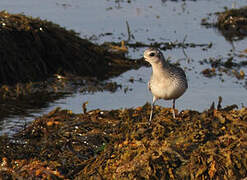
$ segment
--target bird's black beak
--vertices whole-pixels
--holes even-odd
[[[143,65],[146,66],[150,66],[150,63],[147,61],[146,60],[143,56],[142,61],[143,59]]]

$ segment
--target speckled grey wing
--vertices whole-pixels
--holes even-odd
[[[172,64],[168,64],[170,65],[166,66],[166,70],[167,69],[169,73],[171,73],[182,76],[186,77],[185,73],[182,68],[179,67]]]
[[[185,80],[187,85],[187,78],[185,73],[183,69],[177,66],[170,64],[169,65],[168,69],[171,69],[169,71],[171,74],[171,76],[180,77],[180,79],[184,80],[184,82]]]
[[[168,64],[170,65],[166,67],[168,70],[170,75],[169,75],[171,79],[179,79],[179,81],[183,82],[179,85],[184,86],[185,89],[189,88],[188,87],[187,78],[185,73],[183,69],[179,67],[172,64]]]

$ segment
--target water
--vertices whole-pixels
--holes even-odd
[[[180,1],[176,2],[172,1],[149,0],[135,1],[128,3],[124,1],[117,3],[113,0],[86,0],[82,1],[78,0],[21,0],[1,0],[0,5],[1,9],[6,10],[11,13],[23,13],[31,16],[49,20],[67,28],[79,32],[81,37],[91,37],[95,34],[94,42],[100,44],[107,41],[119,41],[128,39],[126,21],[128,21],[131,31],[135,39],[131,39],[131,42],[139,41],[144,43],[173,41],[193,43],[212,43],[213,47],[204,52],[201,47],[184,49],[179,48],[170,50],[164,52],[165,57],[170,57],[172,62],[180,62],[182,68],[186,68],[186,72],[189,83],[189,87],[186,93],[176,101],[176,106],[179,110],[186,109],[191,109],[202,111],[208,108],[213,101],[217,101],[219,95],[223,97],[223,105],[227,105],[236,104],[240,107],[246,104],[246,90],[244,86],[245,80],[238,80],[232,76],[223,75],[224,83],[219,77],[207,78],[200,73],[208,65],[200,65],[199,61],[211,57],[228,57],[228,53],[232,51],[232,46],[220,33],[213,29],[208,29],[200,25],[201,19],[207,16],[208,13],[212,13],[218,11],[223,11],[225,7],[231,8],[235,0],[218,0]],[[84,94],[76,93],[68,97],[58,100],[54,103],[50,103],[48,107],[31,114],[34,116],[39,116],[49,111],[57,106],[71,110],[76,113],[82,113],[81,106],[83,102],[88,101],[87,110],[98,109],[103,109],[107,110],[121,108],[127,108],[141,106],[152,99],[151,95],[148,91],[147,84],[152,69],[144,67],[137,70],[132,70],[125,73],[118,77],[110,80],[122,84],[123,88],[114,93],[106,92],[98,92],[94,94]],[[1,127],[0,134],[5,133],[12,133],[17,125],[23,126],[24,122],[29,122],[34,119],[23,116],[14,116],[1,122]],[[247,41],[245,39],[233,43],[237,52],[244,50],[247,46]],[[144,49],[139,49],[134,51],[130,50],[128,56],[138,58],[142,56]],[[164,101],[160,100],[157,104],[164,106],[171,106],[171,101]],[[236,4],[237,8],[246,5],[246,0],[239,0]],[[102,33],[114,33],[110,36],[100,36]],[[130,77],[136,80],[132,83],[129,81]],[[187,56],[191,62],[186,61]],[[246,68],[241,68],[246,72]]]

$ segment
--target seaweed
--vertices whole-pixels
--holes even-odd
[[[55,109],[49,113],[37,119],[26,128],[11,138],[4,136],[0,136],[0,151],[1,157],[0,178],[14,178],[59,179],[63,178],[68,179],[229,179],[240,179],[247,176],[247,138],[246,134],[247,128],[247,111],[245,107],[239,110],[234,106],[221,107],[221,97],[216,110],[213,104],[210,109],[200,112],[189,110],[181,111],[173,120],[171,109],[156,106],[156,113],[152,122],[148,123],[148,116],[150,108],[150,104],[135,108],[106,111],[99,110],[86,111],[86,102],[83,114],[75,114],[68,110]]]
[[[247,36],[247,32],[247,7],[243,7],[236,9],[237,8],[230,9],[226,9],[226,10],[222,12],[218,12],[211,14],[209,14],[209,17],[205,18],[204,17],[201,21],[201,25],[203,25],[207,27],[215,27],[219,29],[219,30],[226,39],[230,41],[236,40],[240,40]],[[210,18],[214,15],[218,16],[216,22],[210,22]]]
[[[46,20],[42,20],[38,18],[28,17],[22,14],[10,14],[5,11],[0,11],[0,61],[1,65],[0,72],[0,81],[2,85],[12,85],[18,83],[26,83],[36,81],[43,81],[55,74],[65,75],[67,74],[71,74],[90,77],[94,77],[98,79],[103,80],[116,76],[130,69],[138,68],[142,65],[142,61],[130,61],[123,57],[119,57],[107,51],[108,50],[85,39],[80,38],[79,34],[71,30],[68,30],[58,25]]]

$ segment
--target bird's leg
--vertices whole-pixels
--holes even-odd
[[[151,105],[151,109],[149,121],[151,122],[152,120],[153,108],[153,102]]]
[[[172,111],[173,115],[173,118],[176,118],[175,113],[175,99],[173,99],[173,107]]]
[[[152,121],[153,111],[154,105],[156,100],[157,100],[155,96],[153,96],[152,104],[151,105],[151,109],[149,121],[151,122]]]

